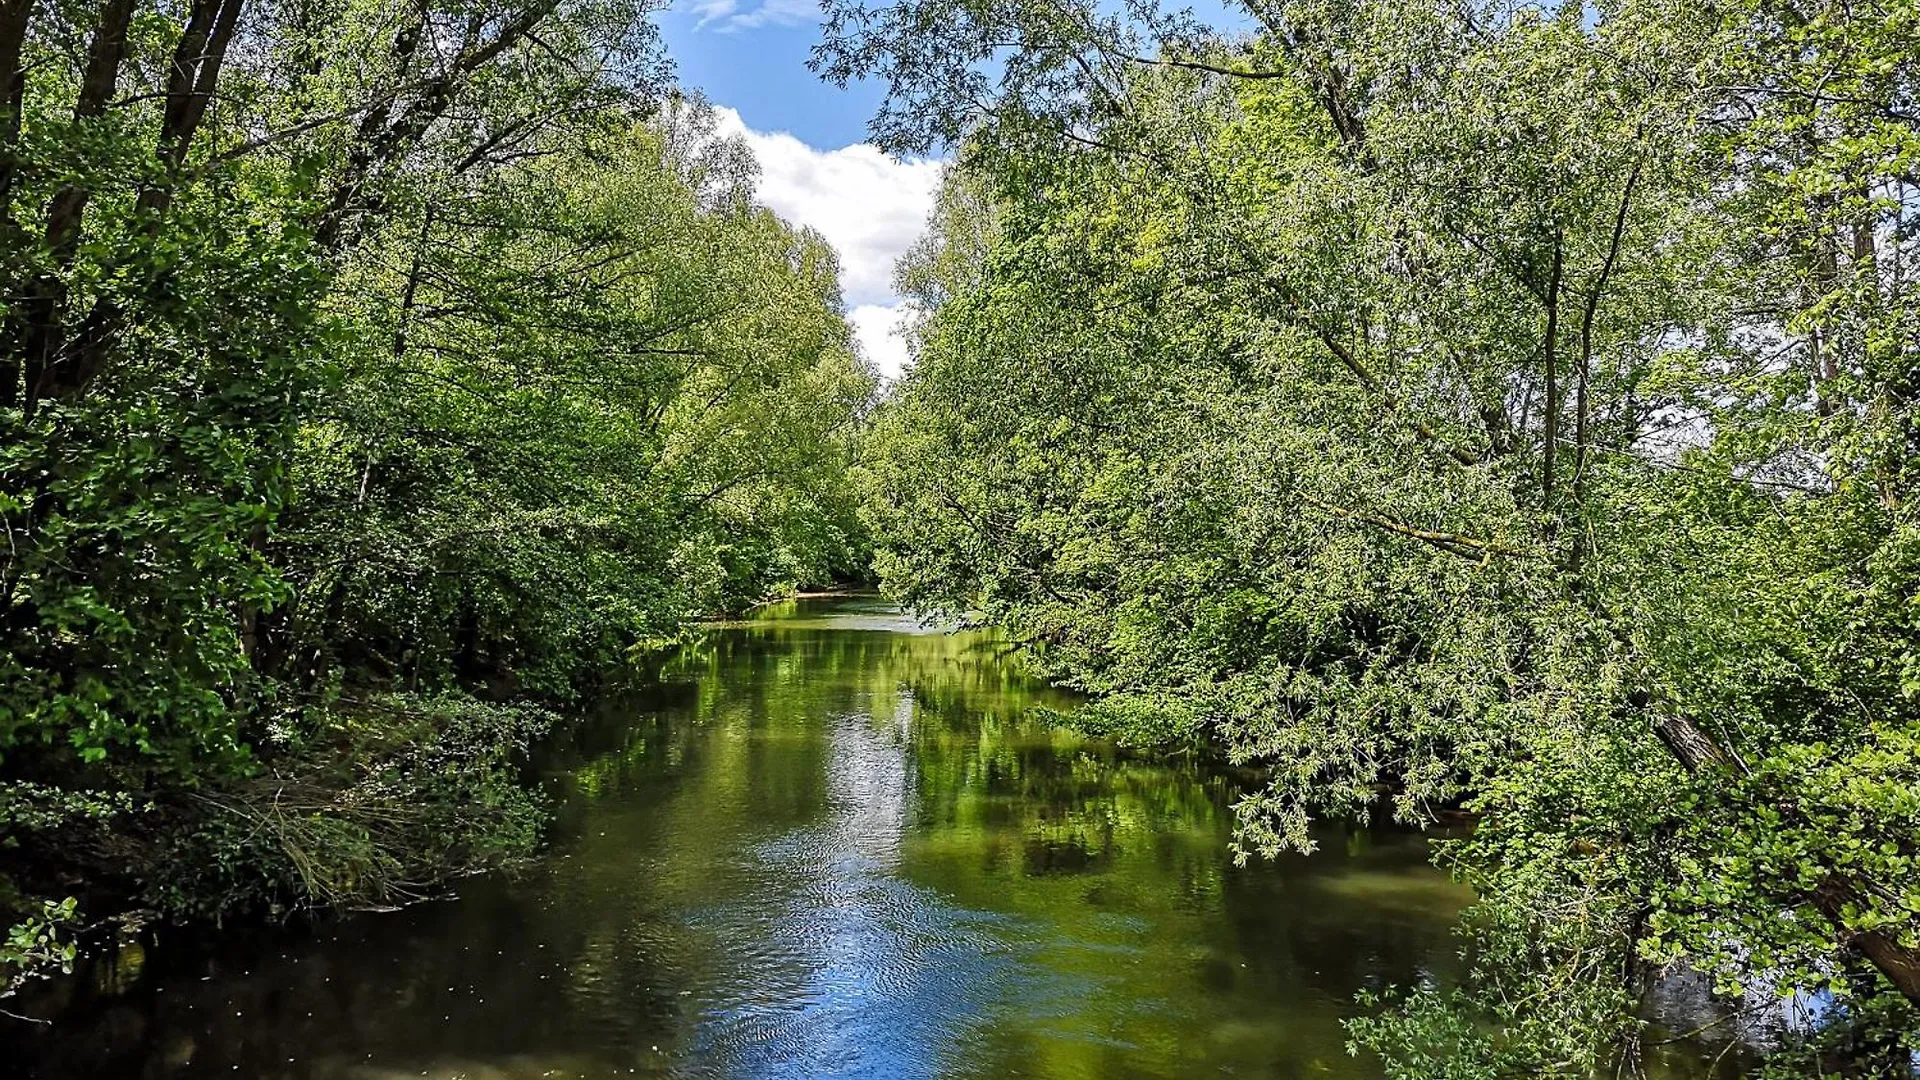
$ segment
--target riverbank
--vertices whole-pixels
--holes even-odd
[[[250,749],[248,767],[192,791],[86,796],[20,783],[0,785],[0,824],[33,826],[33,842],[0,846],[0,925],[14,928],[0,946],[0,1004],[27,985],[62,973],[91,951],[111,950],[151,926],[224,932],[236,927],[333,912],[387,910],[442,896],[451,882],[520,864],[540,850],[551,814],[550,800],[525,780],[528,761],[558,726],[576,722],[584,698],[617,697],[672,653],[670,649],[583,677],[571,699],[500,699],[497,691],[449,691],[423,696],[375,686],[335,690],[305,707],[280,712]],[[868,586],[785,590],[749,610],[783,602],[878,595]],[[687,623],[689,630],[723,624],[713,618]]]

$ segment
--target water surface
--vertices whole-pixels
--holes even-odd
[[[520,873],[461,883],[459,899],[323,924],[124,950],[66,986],[58,1025],[5,1031],[11,1066],[32,1077],[537,1078],[941,1078],[1374,1077],[1373,1066],[1346,1054],[1340,1025],[1358,989],[1450,977],[1458,964],[1451,928],[1464,894],[1429,868],[1418,836],[1326,831],[1320,854],[1237,868],[1228,855],[1232,801],[1246,780],[1192,764],[1143,761],[1031,718],[1034,705],[1073,706],[1020,672],[991,637],[927,629],[872,598],[797,601],[713,634],[672,664],[661,689],[561,737],[546,770],[560,802],[553,849]]]

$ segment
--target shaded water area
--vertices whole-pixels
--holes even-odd
[[[1460,962],[1451,929],[1465,894],[1430,868],[1417,835],[1327,830],[1319,854],[1236,868],[1228,855],[1232,800],[1246,781],[1195,765],[1137,760],[1029,717],[1033,706],[1073,704],[1020,673],[989,636],[929,631],[870,597],[783,604],[688,651],[654,694],[562,735],[544,769],[559,801],[553,847],[536,863],[514,874],[460,883],[459,899],[294,927],[127,947],[22,1006],[57,1012],[57,1024],[0,1027],[0,1075],[30,1077],[460,1077],[919,1078],[1373,1077],[1377,1069],[1346,1054],[1341,1024],[1360,988],[1453,978]]]

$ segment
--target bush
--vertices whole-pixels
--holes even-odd
[[[144,874],[149,902],[168,916],[218,919],[237,910],[384,907],[423,897],[445,878],[500,866],[532,854],[547,816],[542,795],[520,783],[522,754],[551,725],[553,714],[534,706],[486,704],[455,692],[432,696],[396,694],[341,700],[303,715],[279,733],[260,774],[239,783],[186,795],[179,809],[182,820],[161,831],[152,852],[154,871]]]

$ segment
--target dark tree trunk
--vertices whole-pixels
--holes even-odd
[[[48,204],[44,236],[54,264],[28,288],[24,319],[10,318],[16,332],[8,335],[10,342],[20,342],[25,372],[25,409],[30,415],[41,398],[60,395],[65,389],[64,374],[57,363],[67,299],[62,273],[70,266],[78,244],[90,191],[82,184],[69,184],[58,190]],[[91,39],[74,112],[75,120],[83,122],[103,114],[112,98],[124,58],[135,0],[104,0],[98,24]]]
[[[244,0],[195,0],[188,23],[172,58],[167,87],[167,102],[156,146],[157,155],[168,174],[176,173],[184,163],[217,85],[218,77],[244,5]],[[123,325],[125,311],[107,299],[96,304],[67,342],[59,363],[64,374],[56,393],[69,396],[83,393],[102,371]],[[175,177],[170,175],[164,181],[144,186],[136,204],[147,216],[145,228],[155,234],[175,195]],[[156,287],[165,276],[163,271],[149,284]]]
[[[22,64],[25,38],[33,8],[33,0],[0,0],[0,242],[16,246],[23,242],[22,230],[13,214],[12,193],[18,166],[18,139],[20,134],[26,73]],[[9,409],[18,405],[23,371],[17,339],[0,340],[0,409]]]
[[[1846,913],[1849,908],[1862,909],[1867,906],[1859,888],[1846,877],[1835,875],[1822,882],[1813,895],[1813,904],[1840,933],[1842,942],[1856,951],[1884,976],[1911,1002],[1920,1005],[1920,950],[1905,947],[1886,933],[1878,930],[1861,932],[1846,930]]]
[[[1882,931],[1854,931],[1846,925],[1846,909],[1868,906],[1859,884],[1837,873],[1825,879],[1812,893],[1811,905],[1824,916],[1835,931],[1837,943],[1860,953],[1908,1000],[1920,1006],[1920,950],[1905,946]],[[1739,761],[1735,754],[1720,745],[1687,717],[1656,712],[1654,718],[1655,731],[1668,749],[1687,770],[1695,773],[1726,767]]]
[[[0,0],[0,213],[10,225],[13,221],[11,210],[11,191],[18,164],[17,140],[20,133],[26,72],[22,64],[26,34],[33,8],[33,0]]]
[[[371,109],[359,129],[348,163],[314,232],[322,247],[337,248],[348,245],[356,234],[354,219],[379,212],[383,199],[367,190],[370,182],[409,154],[452,104],[463,82],[474,72],[530,36],[538,25],[556,9],[559,0],[534,0],[486,40],[473,37],[447,67],[424,84],[408,106],[394,114],[397,100],[389,100],[383,108]],[[421,27],[410,24],[397,35],[393,52],[402,82],[418,47]]]

